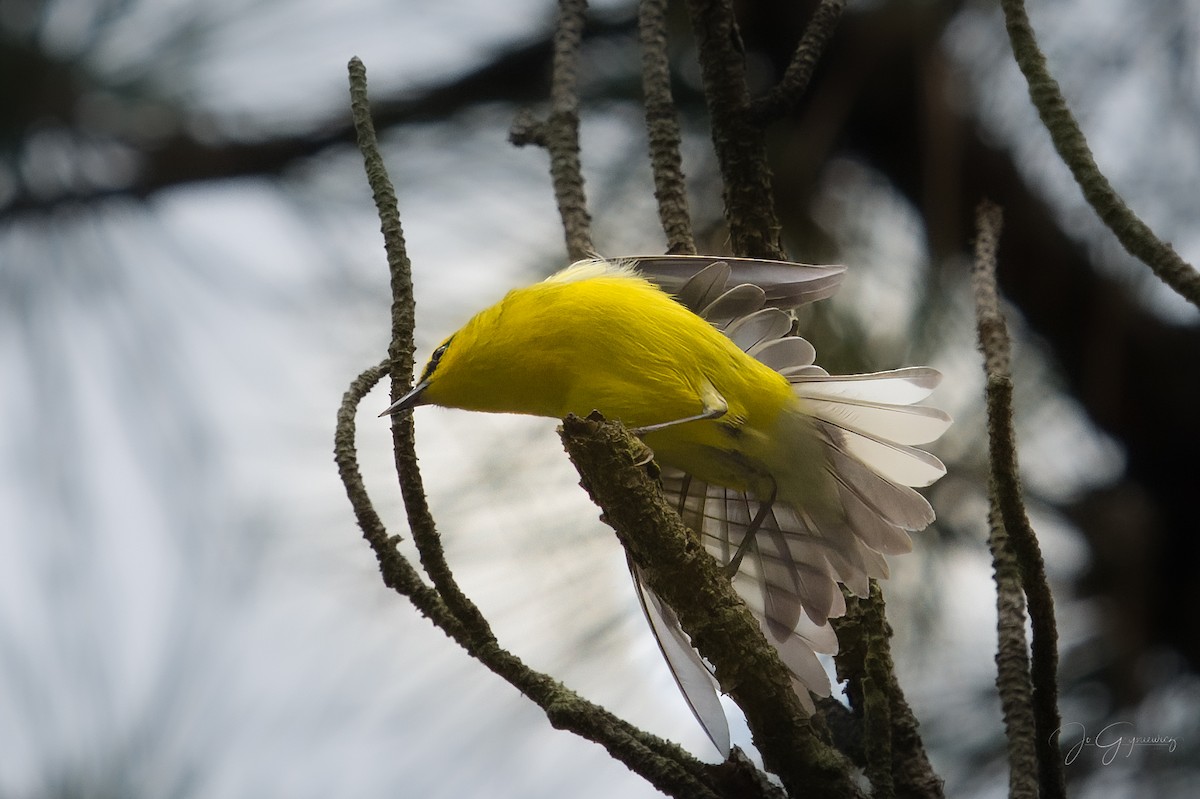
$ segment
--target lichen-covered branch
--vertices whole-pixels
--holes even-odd
[[[1008,33],[1015,59],[1026,79],[1031,98],[1060,156],[1071,171],[1086,199],[1103,222],[1110,228],[1127,251],[1148,265],[1161,280],[1194,305],[1200,308],[1200,271],[1182,259],[1170,245],[1160,240],[1147,225],[1131,211],[1098,167],[1081,130],[1066,102],[1057,83],[1049,72],[1045,57],[1040,50],[1022,0],[1001,0]]]
[[[1010,799],[1038,799],[1038,769],[1036,747],[1036,727],[1032,707],[1032,688],[1025,628],[1025,598],[1021,587],[1020,570],[1006,533],[994,492],[989,517],[989,548],[992,554],[997,595],[998,624],[997,629],[998,645],[995,660],[997,667],[996,683],[1000,697],[1007,742]]]
[[[796,103],[806,90],[815,64],[840,19],[846,0],[826,0],[817,8],[780,83],[760,99],[751,99],[746,79],[745,56],[731,0],[687,0],[696,37],[706,101],[711,121],[714,146],[724,186],[725,215],[734,252],[740,255],[769,258],[784,258],[765,144],[765,125]]]
[[[541,122],[530,113],[518,114],[510,132],[510,141],[517,146],[535,144],[546,148],[550,157],[550,173],[556,200],[563,226],[568,254],[572,262],[594,255],[580,156],[579,131],[578,64],[587,11],[587,0],[559,0],[559,13],[553,39],[553,62],[550,93],[551,105],[549,116]]]
[[[387,372],[388,365],[387,361],[377,366],[369,368],[353,381],[345,393],[338,412],[334,446],[334,453],[340,476],[363,535],[377,556],[384,584],[407,597],[420,612],[454,640],[467,639],[466,630],[444,602],[438,591],[426,585],[416,570],[396,549],[397,537],[389,536],[385,526],[375,510],[365,487],[357,462],[355,418],[359,403]]]
[[[365,370],[349,387],[339,408],[334,450],[339,472],[363,534],[377,556],[384,584],[406,597],[418,610],[480,662],[513,685],[542,708],[553,726],[572,732],[605,747],[610,754],[666,794],[681,799],[715,799],[724,795],[711,789],[712,769],[671,743],[639,730],[601,707],[588,702],[547,675],[531,669],[518,658],[499,646],[495,639],[472,634],[450,610],[437,589],[425,585],[415,568],[396,550],[397,537],[389,536],[369,497],[357,463],[355,418],[360,401],[386,373],[387,363]]]
[[[788,671],[720,567],[664,499],[646,446],[632,437],[619,423],[608,422],[595,413],[586,419],[567,417],[561,432],[567,452],[582,477],[582,485],[603,512],[603,517],[641,570],[650,588],[674,609],[685,631],[704,657],[715,666],[718,682],[742,709],[766,767],[780,777],[790,796],[862,796],[852,779],[849,761],[817,733],[793,692]]]
[[[541,707],[553,725],[603,745],[610,755],[672,797],[717,799],[711,768],[675,745],[640,730],[597,705],[588,702],[547,675],[534,670],[499,645],[478,608],[461,592],[446,562],[425,496],[415,454],[411,416],[405,415],[393,422],[393,444],[409,524],[424,567],[434,586],[427,586],[411,563],[395,548],[399,537],[389,536],[367,493],[358,467],[355,440],[355,416],[362,399],[388,371],[392,372],[394,399],[411,384],[413,303],[411,279],[394,192],[387,177],[371,123],[364,66],[355,58],[350,64],[352,106],[359,144],[381,219],[392,277],[393,303],[393,339],[388,360],[363,372],[350,386],[339,409],[335,439],[335,459],[356,518],[379,563],[384,583],[409,599],[417,609],[470,654]]]
[[[722,178],[726,220],[734,253],[745,256],[778,259],[784,256],[766,152],[764,128],[753,120],[745,72],[745,58],[731,0],[687,0],[697,43],[706,102],[711,122],[714,148]]]
[[[681,137],[677,113],[672,96],[666,18],[667,0],[641,0],[639,7],[639,35],[642,51],[642,73],[645,113],[651,164],[660,221],[668,242],[668,254],[696,254],[680,151]]]
[[[1002,214],[998,207],[986,201],[978,208],[976,248],[973,276],[979,345],[984,357],[992,498],[1017,562],[1030,617],[1032,635],[1031,652],[1032,709],[1034,718],[1040,791],[1043,798],[1054,799],[1066,796],[1061,759],[1051,738],[1061,725],[1058,704],[1057,668],[1058,664],[1057,637],[1054,604],[1036,534],[1025,513],[1019,476],[1012,406],[1013,386],[1009,369],[1010,349],[1007,328],[1000,308],[995,273]]]
[[[380,219],[389,266],[392,294],[392,336],[389,348],[392,400],[396,400],[412,387],[415,313],[410,263],[400,221],[397,200],[378,147],[368,100],[365,65],[355,57],[349,64],[351,104],[358,144]],[[392,416],[393,451],[398,478],[409,522],[423,567],[440,595],[471,636],[484,640],[491,638],[490,627],[478,609],[461,590],[451,574],[428,504],[415,453],[415,438],[411,415]]]
[[[831,620],[839,639],[839,653],[835,658],[838,678],[847,682],[846,692],[858,721],[853,749],[860,750],[864,770],[872,785],[874,799],[897,796],[925,799],[940,799],[943,795],[943,781],[932,768],[918,731],[919,725],[896,678],[890,648],[891,628],[886,619],[883,595],[878,584],[872,580],[870,595],[864,599],[846,593],[847,611],[843,617]]]

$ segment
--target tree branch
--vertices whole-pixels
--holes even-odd
[[[715,667],[717,681],[742,709],[766,767],[780,777],[790,796],[861,797],[845,757],[817,734],[794,693],[789,673],[719,566],[663,498],[649,451],[620,425],[593,414],[586,419],[568,416],[560,431],[568,454],[580,473],[583,486],[603,512],[602,519],[613,528],[624,547],[642,571],[650,588],[672,607],[698,651]]]
[[[839,652],[835,657],[838,678],[847,682],[846,692],[858,720],[859,738],[853,742],[855,751],[861,750],[864,770],[873,787],[875,799],[897,796],[926,799],[941,799],[944,783],[932,768],[918,732],[919,724],[906,700],[896,677],[890,649],[891,628],[886,619],[883,594],[877,582],[872,581],[870,595],[864,599],[846,593],[847,611],[843,617],[830,619],[838,636]]]
[[[1032,687],[1025,630],[1025,604],[1017,561],[1006,533],[995,492],[992,492],[989,520],[989,548],[992,554],[997,591],[998,645],[995,660],[997,668],[996,684],[1001,701],[1007,742],[1010,799],[1038,799],[1038,760],[1035,743],[1037,734],[1032,708]]]
[[[1032,707],[1041,796],[1053,799],[1066,796],[1061,759],[1051,737],[1061,725],[1057,699],[1057,636],[1054,606],[1037,538],[1025,512],[1021,492],[1013,419],[1009,340],[1005,321],[1001,312],[995,278],[996,254],[1002,220],[1000,208],[986,201],[977,210],[976,254],[973,274],[979,342],[987,378],[986,392],[992,501],[999,512],[999,521],[1015,555],[1021,582],[1028,603],[1032,632]],[[1010,578],[1002,563],[996,565],[998,580]],[[997,654],[1010,660],[1011,651]],[[1013,695],[1009,703],[1020,701]]]
[[[386,373],[389,364],[385,361],[378,366],[369,368],[353,381],[345,393],[338,412],[334,446],[334,452],[339,474],[364,537],[376,555],[384,584],[408,598],[419,611],[454,640],[466,640],[468,636],[465,629],[436,590],[425,585],[418,573],[396,548],[399,537],[388,535],[385,526],[373,506],[358,467],[355,440],[356,432],[355,417],[360,401]]]
[[[1015,59],[1027,81],[1031,98],[1061,158],[1071,171],[1088,202],[1129,253],[1142,261],[1168,286],[1200,309],[1200,271],[1185,261],[1130,210],[1097,166],[1082,131],[1066,103],[1057,83],[1050,74],[1044,56],[1039,48],[1022,0],[1001,0],[1007,30]]]
[[[553,64],[550,95],[551,110],[547,120],[539,122],[529,113],[518,114],[510,133],[510,141],[517,146],[536,144],[546,148],[550,156],[550,172],[557,204],[563,224],[568,254],[572,262],[594,255],[580,157],[579,133],[578,64],[587,11],[587,0],[559,0],[559,13],[553,41]]]
[[[355,57],[349,64],[351,105],[358,142],[380,219],[391,279],[392,299],[392,333],[389,354],[392,401],[397,400],[412,387],[415,315],[411,268],[398,211],[398,203],[377,144],[368,101],[365,66]],[[461,590],[451,574],[428,504],[416,457],[414,429],[411,413],[392,416],[393,451],[398,478],[409,522],[423,567],[441,596],[472,638],[482,641],[492,639],[490,627],[480,611]]]
[[[413,304],[410,269],[393,192],[375,138],[366,91],[366,70],[357,58],[350,62],[352,110],[368,177],[379,209],[392,277],[393,305],[393,339],[388,360],[363,372],[346,393],[339,411],[335,442],[335,460],[359,524],[378,559],[385,584],[409,598],[415,607],[474,657],[541,707],[553,725],[600,744],[615,758],[669,796],[715,799],[720,795],[711,787],[717,774],[677,746],[642,731],[600,707],[585,700],[545,674],[532,670],[516,656],[499,646],[480,610],[461,592],[447,564],[428,506],[416,460],[411,414],[393,418],[393,446],[409,524],[424,567],[435,586],[426,586],[415,569],[395,548],[398,537],[390,537],[370,501],[358,469],[355,442],[355,417],[359,402],[389,368],[392,374],[394,400],[411,384]]]
[[[846,5],[846,0],[822,0],[812,17],[780,82],[765,95],[752,102],[751,111],[753,119],[761,125],[778,118],[795,106],[807,91],[815,66],[837,26]]]
[[[60,207],[101,202],[113,198],[147,198],[164,189],[192,183],[212,182],[244,176],[279,176],[304,159],[354,142],[354,131],[342,112],[312,122],[303,134],[275,135],[251,141],[227,140],[216,142],[198,140],[182,123],[180,133],[155,140],[151,148],[143,140],[105,131],[115,144],[137,155],[137,171],[128,182],[117,185],[66,185],[56,194],[34,193],[22,184],[0,201],[0,219],[25,213],[50,212]],[[516,103],[529,102],[541,96],[538,78],[552,66],[553,44],[549,36],[510,47],[473,69],[451,79],[426,86],[408,87],[394,97],[374,100],[371,111],[378,128],[385,129],[432,119],[443,119],[473,105],[502,102]],[[634,28],[629,18],[589,20],[583,40],[624,39]],[[72,108],[79,98],[71,97],[64,107]],[[79,70],[70,68],[67,75],[74,76]]]
[[[667,0],[642,0],[639,6],[639,34],[642,50],[642,74],[645,114],[653,176],[660,220],[668,243],[669,254],[696,254],[680,151],[681,139],[677,113],[671,92],[666,17]]]
[[[734,253],[746,256],[779,259],[785,259],[774,203],[770,169],[767,162],[764,129],[751,118],[749,94],[745,76],[744,52],[730,0],[687,0],[697,42],[705,97],[711,122],[714,147],[724,185],[723,194],[726,220]]]

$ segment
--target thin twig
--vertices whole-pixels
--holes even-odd
[[[1045,57],[1039,48],[1022,0],[1001,0],[1008,33],[1015,59],[1027,81],[1031,98],[1060,156],[1071,171],[1085,198],[1130,254],[1144,262],[1161,280],[1194,305],[1200,308],[1200,271],[1180,257],[1169,244],[1162,242],[1145,223],[1130,210],[1098,167],[1081,130],[1066,102],[1057,83],[1049,73]]]
[[[766,149],[764,128],[752,119],[745,70],[745,60],[731,0],[687,0],[697,43],[706,101],[712,126],[712,137],[722,179],[726,220],[734,253],[739,255],[777,259],[785,258],[781,240],[781,228],[776,214]]]
[[[533,670],[497,643],[485,619],[458,587],[446,563],[424,493],[415,457],[411,416],[405,415],[393,423],[393,442],[410,525],[426,571],[435,587],[426,586],[413,566],[396,550],[397,537],[390,537],[369,499],[358,468],[355,441],[355,417],[360,401],[390,368],[393,380],[393,399],[406,389],[411,376],[413,308],[411,278],[394,194],[378,149],[367,98],[365,68],[356,57],[349,65],[353,114],[360,147],[381,220],[392,275],[394,336],[388,361],[367,370],[349,386],[339,410],[335,442],[335,458],[358,522],[378,559],[385,584],[409,598],[413,605],[475,658],[518,689],[543,709],[552,724],[600,744],[616,759],[671,797],[716,799],[714,770],[673,744],[642,731],[599,706],[586,701],[544,673]]]
[[[368,495],[357,463],[355,414],[362,399],[387,372],[388,364],[387,360],[378,366],[369,368],[353,381],[345,393],[338,412],[334,451],[341,479],[364,536],[376,555],[385,585],[407,597],[420,612],[455,640],[466,639],[466,633],[458,619],[445,604],[437,591],[424,584],[416,570],[396,549],[397,538],[389,536]]]
[[[925,799],[942,799],[944,783],[931,766],[918,730],[919,724],[906,699],[896,677],[890,646],[892,630],[886,619],[884,598],[878,582],[871,581],[871,592],[865,599],[846,594],[847,612],[843,617],[831,619],[839,642],[839,653],[835,658],[838,678],[847,682],[846,690],[856,716],[863,722],[851,733],[856,736],[852,744],[855,751],[861,750],[864,770],[872,785],[875,799],[897,796]]]
[[[696,254],[680,151],[681,137],[677,112],[672,98],[666,15],[667,0],[642,0],[639,6],[639,34],[642,50],[642,75],[645,111],[651,163],[660,220],[668,243],[667,252],[673,254]]]
[[[995,660],[997,668],[996,683],[1001,702],[1007,741],[1010,799],[1038,799],[1038,774],[1036,744],[1036,726],[1032,709],[1032,688],[1025,628],[1025,598],[1021,587],[1020,570],[1002,521],[996,495],[993,490],[989,518],[989,548],[992,554],[997,594],[998,627],[998,644]]]
[[[398,211],[398,203],[379,149],[370,113],[365,67],[359,59],[353,58],[349,65],[351,104],[358,143],[381,223],[391,280],[392,296],[392,333],[389,356],[392,383],[391,396],[394,402],[411,388],[413,365],[415,317],[411,270]],[[415,452],[415,436],[411,414],[392,416],[393,449],[396,469],[408,519],[423,567],[443,599],[472,635],[484,640],[492,638],[490,627],[480,611],[460,589],[450,571],[428,503]]]
[[[577,260],[593,254],[590,226],[581,165],[579,137],[580,125],[578,86],[578,69],[583,32],[587,13],[587,0],[559,0],[560,12],[554,39],[553,71],[551,85],[551,113],[548,121],[547,146],[551,159],[551,172],[566,235],[566,245],[571,260]]]
[[[603,708],[586,701],[545,674],[533,670],[491,640],[483,640],[467,631],[436,590],[424,584],[416,570],[394,547],[399,538],[389,536],[368,495],[357,462],[355,417],[361,400],[388,371],[387,361],[375,367],[370,367],[351,383],[339,407],[334,450],[340,476],[362,532],[378,558],[384,583],[407,598],[426,617],[485,666],[509,682],[543,709],[553,725],[600,744],[614,757],[662,791],[674,797],[717,799],[709,783],[715,779],[712,768],[697,760],[673,744],[643,732]]]
[[[1021,494],[1013,420],[1009,336],[1000,308],[994,268],[1003,213],[997,206],[984,201],[977,212],[976,258],[973,273],[979,343],[984,358],[992,493],[1005,531],[1017,560],[1031,620],[1031,680],[1040,791],[1044,799],[1059,799],[1065,796],[1062,763],[1051,736],[1061,725],[1058,707],[1057,668],[1058,664],[1057,637],[1054,606],[1036,534],[1027,518]]]
[[[550,93],[551,109],[547,119],[541,123],[529,112],[519,113],[510,132],[510,141],[517,146],[533,144],[546,148],[550,157],[550,171],[555,197],[564,229],[567,252],[571,260],[579,260],[594,255],[580,156],[579,131],[578,65],[587,11],[587,0],[559,0],[559,12],[553,42],[553,62]]]
[[[872,582],[872,595],[878,598],[879,608],[872,607],[871,599],[863,602],[848,596],[846,615],[831,620],[838,639],[838,653],[835,658],[838,678],[847,682],[846,693],[860,722],[863,750],[864,772],[872,787],[872,796],[881,799],[894,799],[896,794],[892,770],[892,726],[889,691],[892,667],[887,639],[892,634],[882,617],[882,597],[877,585]]]
[[[846,0],[822,0],[809,22],[788,66],[780,82],[766,94],[754,101],[751,111],[754,119],[761,125],[781,116],[796,105],[807,90],[816,64],[836,28],[846,5]]]
[[[1039,791],[1037,728],[1033,710],[1033,689],[1025,628],[1025,597],[1017,555],[1008,534],[1000,504],[1000,485],[995,477],[999,468],[993,446],[992,477],[990,483],[989,542],[997,590],[997,687],[1001,702],[1007,742],[1010,799],[1036,799]],[[973,278],[980,349],[984,356],[989,411],[995,406],[994,397],[1011,394],[1009,342],[995,281],[997,251],[1002,224],[1002,210],[989,203],[982,203],[977,212],[976,247]],[[989,432],[993,438],[1005,437],[1002,427],[1011,422],[1011,408],[1007,417],[988,420]]]

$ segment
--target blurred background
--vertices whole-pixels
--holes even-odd
[[[350,134],[345,62],[363,58],[416,274],[419,356],[507,289],[565,265],[544,153],[506,143],[515,111],[545,103],[554,8],[548,0],[324,3],[313,0],[0,0],[0,795],[7,797],[656,796],[596,746],[551,729],[538,710],[452,645],[382,583],[340,487],[331,454],[335,410],[349,381],[386,351],[389,297],[379,226]],[[1200,320],[1101,229],[1038,124],[992,2],[852,2],[803,104],[770,131],[778,204],[794,258],[850,265],[844,290],[803,319],[821,363],[836,372],[929,362],[948,376],[935,398],[957,421],[935,450],[951,472],[929,492],[940,519],[894,567],[885,587],[900,676],[950,796],[1005,796],[1002,728],[993,684],[994,600],[987,549],[982,387],[966,278],[973,207],[986,195],[1006,208],[1001,277],[1016,342],[1017,405],[1023,476],[1058,601],[1065,747],[1096,734],[1172,738],[1177,744],[1087,748],[1066,768],[1073,797],[1191,796],[1200,767],[1200,603],[1196,599]],[[618,545],[578,487],[550,422],[422,409],[415,418],[432,505],[460,580],[492,620],[503,645],[614,711],[715,761],[716,756],[679,697],[637,608]],[[1185,0],[1032,0],[1029,10],[1047,56],[1105,171],[1136,212],[1193,264],[1200,256],[1200,7]],[[597,247],[606,255],[661,251],[641,113],[634,3],[596,2],[584,52],[582,154]],[[719,190],[687,18],[674,8],[674,58],[692,210],[706,251],[723,251]],[[743,34],[757,88],[770,86],[786,64],[812,3],[742,3]],[[381,388],[364,403],[358,426],[363,471],[392,532],[404,531]]]

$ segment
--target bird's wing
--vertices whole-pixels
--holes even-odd
[[[825,468],[837,496],[836,512],[775,501],[752,532],[763,504],[748,494],[707,484],[675,469],[663,470],[664,492],[722,565],[730,564],[749,531],[754,536],[732,582],[791,671],[799,699],[812,710],[811,693],[827,697],[831,686],[816,654],[836,654],[838,640],[826,621],[845,612],[839,582],[861,597],[869,592],[869,579],[884,579],[889,572],[884,555],[906,552],[913,546],[907,531],[924,529],[933,519],[932,507],[911,487],[928,485],[944,474],[945,468],[935,457],[912,446],[935,440],[951,423],[948,415],[937,409],[915,404],[928,397],[941,378],[937,371],[923,366],[862,375],[832,376],[815,364],[815,350],[809,342],[790,334],[792,318],[783,310],[832,295],[842,280],[845,267],[801,265],[748,259],[667,256],[631,259],[635,268],[723,332],[744,351],[787,377],[799,399],[805,436],[815,433],[824,444]]]
[[[809,692],[828,697],[830,690],[829,680],[817,657],[817,653],[836,654],[838,640],[824,618],[844,612],[844,600],[822,551],[828,544],[803,529],[789,529],[779,523],[781,519],[794,522],[780,507],[772,507],[763,519],[733,580],[733,586],[746,603],[790,671],[800,699],[811,712],[812,702]],[[680,513],[686,525],[700,533],[703,545],[724,566],[730,563],[760,510],[760,503],[747,494],[708,484],[676,469],[664,468],[662,474],[664,492]],[[822,617],[820,624],[811,617]]]
[[[932,507],[912,487],[928,486],[945,474],[945,467],[936,457],[913,446],[936,440],[951,424],[949,415],[937,408],[916,404],[927,398],[942,379],[940,373],[929,367],[912,367],[867,374],[836,376],[815,365],[815,350],[807,340],[790,334],[791,317],[778,307],[770,306],[765,288],[736,282],[758,267],[785,274],[788,266],[775,262],[750,262],[741,276],[724,261],[718,260],[699,270],[677,290],[677,299],[700,309],[696,311],[730,337],[745,352],[784,375],[794,387],[805,433],[814,430],[825,445],[826,469],[839,498],[840,514],[785,506],[772,508],[772,520],[782,531],[825,542],[825,548],[810,562],[811,547],[774,548],[785,557],[790,551],[806,565],[821,568],[821,555],[829,567],[828,573],[860,595],[864,593],[868,578],[887,573],[883,555],[910,551],[912,543],[906,531],[924,529],[933,519]],[[806,609],[815,621],[823,622],[825,602],[816,594]],[[805,570],[799,565],[792,580],[800,582]]]
[[[693,713],[713,743],[723,755],[728,755],[731,745],[728,724],[718,696],[718,685],[709,667],[691,644],[690,640],[683,631],[673,610],[646,585],[637,566],[629,559],[629,566],[642,609],[663,655],[678,686]]]
[[[703,313],[725,290],[726,285],[736,287],[755,287],[761,291],[761,300],[754,308],[768,307],[788,309],[830,297],[836,292],[844,276],[845,267],[840,265],[812,265],[770,260],[720,256],[634,256],[617,259],[620,264],[630,266],[695,312],[715,322],[727,312],[730,318],[746,315],[736,307],[727,307],[718,314]]]

